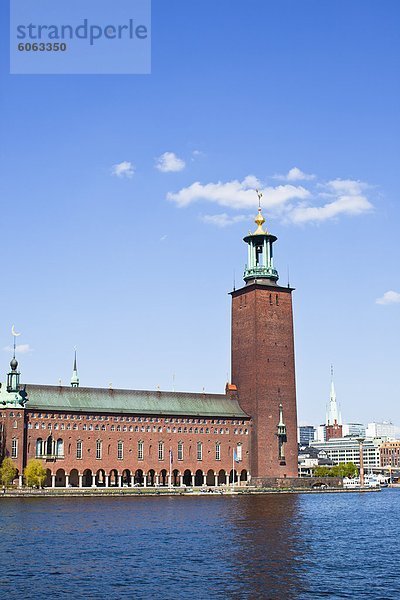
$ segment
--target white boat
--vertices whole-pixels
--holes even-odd
[[[377,476],[372,474],[370,475],[364,475],[364,487],[375,488],[379,488],[381,485],[379,480]],[[361,487],[360,482],[360,477],[350,478],[345,477],[343,480],[343,487],[346,489],[356,489]]]

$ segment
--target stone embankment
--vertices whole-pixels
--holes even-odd
[[[379,492],[381,488],[345,489],[339,487],[310,489],[304,488],[263,488],[257,487],[235,488],[225,488],[135,488],[45,488],[41,489],[21,488],[15,488],[7,489],[3,488],[0,492],[0,498],[21,497],[47,497],[51,498],[70,497],[128,497],[167,496],[199,496],[216,497],[222,495],[262,495],[269,494],[306,493],[310,494],[323,493],[350,493]]]

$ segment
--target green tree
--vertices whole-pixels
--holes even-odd
[[[355,477],[358,473],[358,469],[356,465],[351,462],[346,463],[340,463],[331,467],[321,466],[317,466],[314,470],[314,477]]]
[[[46,471],[42,464],[40,460],[34,459],[30,459],[25,468],[24,473],[26,484],[30,487],[36,486],[42,487],[46,478]]]
[[[339,464],[332,467],[332,475],[338,477],[354,477],[358,474],[358,470],[355,464],[351,462],[347,462],[349,463],[339,463]]]
[[[12,483],[16,476],[17,470],[11,458],[4,458],[0,468],[0,480],[3,485],[8,486]]]
[[[314,476],[317,477],[327,477],[332,476],[330,467],[322,466],[316,466],[314,470]]]

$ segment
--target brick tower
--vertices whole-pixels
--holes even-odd
[[[268,477],[298,477],[297,424],[293,322],[292,309],[292,288],[278,286],[278,274],[273,261],[273,243],[278,239],[263,229],[264,219],[259,208],[256,221],[257,230],[243,239],[248,244],[248,260],[244,274],[245,286],[232,292],[232,383],[238,387],[240,405],[252,418],[250,470],[252,480],[255,484]]]

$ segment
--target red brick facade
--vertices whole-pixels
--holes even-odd
[[[172,453],[171,485],[222,485],[232,481],[233,449],[239,454],[240,462],[235,463],[235,479],[245,486],[249,473],[249,443],[251,423],[246,419],[175,417],[162,417],[139,415],[100,414],[58,411],[39,412],[26,409],[3,409],[1,413],[2,428],[6,435],[7,455],[12,456],[20,475],[29,458],[40,458],[48,472],[47,485],[65,486],[69,483],[76,486],[115,485],[140,483],[168,485],[170,470],[170,449]]]
[[[252,478],[281,477],[297,477],[298,471],[297,444],[297,423],[293,324],[291,295],[292,289],[257,283],[252,283],[232,293],[232,382],[237,385],[241,406],[246,413],[252,416],[253,424],[250,452],[250,467]],[[280,402],[283,407],[283,417],[287,432],[287,441],[285,445],[285,460],[279,459],[277,430]]]
[[[335,422],[333,425],[326,425],[325,432],[326,430],[326,439],[327,441],[331,439],[341,438],[343,434],[342,433],[342,425],[340,425]]]

